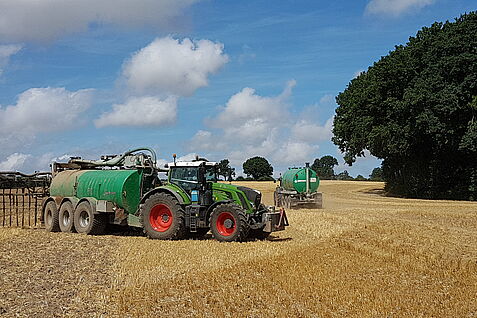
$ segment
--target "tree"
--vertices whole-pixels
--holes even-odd
[[[227,159],[223,159],[218,163],[217,170],[217,174],[224,177],[224,180],[228,180],[231,181],[233,175],[234,177],[235,175],[235,168],[232,168],[229,163],[229,160]]]
[[[369,180],[367,179],[363,176],[359,174],[359,176],[358,174],[354,180],[359,181],[365,181]]]
[[[320,159],[315,159],[311,167],[317,174],[321,179],[333,179],[335,174],[334,173],[334,166],[338,165],[338,163],[337,159],[329,155],[325,155],[327,156],[324,156]]]
[[[373,169],[371,175],[370,173],[370,177],[369,175],[371,181],[383,181],[383,173],[382,168],[378,167]]]
[[[262,177],[271,177],[273,173],[273,168],[270,164],[266,159],[262,157],[257,156],[252,158],[247,159],[243,164],[243,172],[248,176],[252,176],[256,180]]]
[[[436,23],[421,30],[404,45],[400,45],[348,84],[347,88],[336,97],[338,105],[335,115],[332,141],[344,152],[345,161],[350,165],[367,150],[373,155],[383,160],[382,169],[386,190],[390,193],[409,197],[432,198],[477,199],[477,117],[477,50],[477,11],[463,15],[454,22]]]
[[[344,170],[344,171],[340,173],[337,176],[336,174],[336,179],[339,180],[353,180],[353,179],[349,174],[347,170]]]

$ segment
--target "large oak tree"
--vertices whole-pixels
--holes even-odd
[[[383,159],[383,174],[387,190],[392,193],[410,197],[433,198],[477,199],[477,89],[477,12],[462,15],[453,22],[436,23],[421,30],[404,45],[400,45],[350,82],[347,88],[337,96],[338,106],[334,122],[333,141],[345,154],[345,161],[351,165],[367,148],[373,156]]]

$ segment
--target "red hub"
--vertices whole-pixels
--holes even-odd
[[[167,205],[161,204],[157,204],[151,209],[149,219],[150,224],[154,230],[160,232],[164,232],[168,230],[171,226],[173,221],[173,216],[171,211]]]
[[[231,235],[235,232],[236,228],[236,221],[233,215],[229,212],[222,212],[218,215],[216,223],[216,227],[220,235],[225,236],[229,236]]]

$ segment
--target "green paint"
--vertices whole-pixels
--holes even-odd
[[[139,205],[142,173],[137,170],[84,170],[68,171],[59,172],[53,179],[50,189],[51,196],[74,197],[80,198],[88,197],[92,197],[99,200],[107,200],[112,202],[130,214],[135,213]]]
[[[284,189],[292,191],[294,190],[300,193],[306,193],[306,172],[307,168],[292,168],[283,173],[281,184]],[[311,193],[316,192],[319,186],[320,181],[314,170],[310,169],[309,168],[310,190]]]

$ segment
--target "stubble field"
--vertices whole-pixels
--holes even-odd
[[[324,194],[324,210],[288,210],[290,226],[286,231],[273,234],[269,240],[240,243],[220,243],[213,240],[153,241],[140,236],[107,235],[94,237],[61,233],[46,233],[42,230],[0,228],[0,317],[295,317],[477,317],[477,203],[468,202],[409,200],[382,196],[383,183],[363,182],[323,181],[320,189]],[[263,192],[265,203],[272,204],[273,183],[240,182]]]

